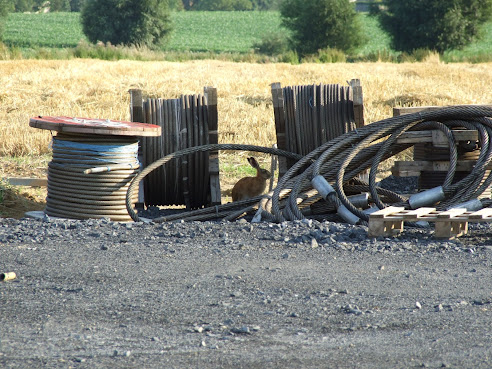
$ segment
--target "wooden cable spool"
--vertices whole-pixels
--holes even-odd
[[[143,167],[147,166],[166,155],[195,146],[205,145],[217,142],[216,95],[216,90],[210,87],[205,89],[206,95],[183,95],[177,99],[157,99],[149,98],[142,102],[142,110],[146,112],[142,120],[146,122],[150,122],[162,128],[161,137],[145,138],[142,142]],[[216,153],[200,152],[184,156],[155,170],[144,179],[144,201],[146,206],[156,206],[185,205],[187,209],[196,209],[215,204],[220,203],[220,186],[217,179],[218,175],[218,157]],[[214,165],[211,169],[211,160]],[[212,181],[214,185],[212,190]]]
[[[319,85],[295,86],[282,88],[282,108],[280,113],[284,115],[285,121],[286,150],[305,155],[317,148],[323,143],[331,140],[355,128],[354,106],[351,88],[334,84],[327,85],[321,84]],[[281,89],[275,83],[271,88]]]
[[[139,164],[137,159],[138,147],[138,136],[150,136],[160,134],[160,127],[147,124],[143,125],[127,122],[98,119],[63,117],[40,117],[30,118],[30,127],[54,131],[58,133],[53,139],[53,158],[48,167],[48,193],[45,213],[50,216],[76,219],[107,218],[116,221],[131,221],[126,205],[126,193],[132,179],[138,174]],[[137,195],[132,199],[137,202]]]

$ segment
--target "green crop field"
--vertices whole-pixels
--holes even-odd
[[[248,52],[252,47],[254,43],[260,41],[263,35],[280,31],[280,18],[278,12],[173,12],[172,17],[174,29],[169,43],[165,50],[179,51]],[[22,48],[45,47],[54,48],[75,47],[81,39],[86,39],[82,31],[79,13],[57,13],[35,14],[11,13],[8,18],[3,41],[8,45]]]
[[[56,13],[36,14],[11,13],[8,18],[5,31],[3,36],[4,41],[7,45],[22,48],[28,48],[43,47],[56,48],[75,47],[81,39],[85,39],[79,19],[79,13]]]
[[[190,52],[235,53],[247,53],[251,51],[256,43],[269,34],[287,32],[281,25],[279,12],[173,12],[172,17],[174,28],[170,41],[163,51]],[[78,13],[58,13],[36,14],[10,13],[4,34],[4,44],[21,49],[51,48],[56,49],[73,48],[82,40],[87,40],[83,34]],[[390,39],[379,27],[377,20],[365,14],[360,14],[367,42],[352,54],[359,58],[380,53],[395,54],[390,47]],[[492,21],[485,28],[485,38],[460,51],[450,51],[445,54],[446,59],[452,61],[487,61],[492,59]]]
[[[201,51],[224,52],[246,52],[250,51],[255,43],[261,40],[262,37],[271,33],[279,32],[281,28],[279,13],[275,12],[177,12],[173,14],[173,20],[175,29],[167,49],[177,51]]]

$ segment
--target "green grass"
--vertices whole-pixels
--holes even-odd
[[[261,40],[264,35],[276,32],[280,29],[280,18],[278,12],[175,12],[172,17],[175,28],[170,41],[166,49],[174,51],[190,51],[201,52],[205,51],[218,52],[236,52],[245,53],[251,51],[255,43]]]
[[[355,53],[358,54],[365,55],[382,50],[390,50],[390,37],[381,29],[377,19],[366,14],[362,13],[360,16],[367,42],[356,50]]]
[[[181,60],[203,58],[223,58],[240,61],[248,61],[248,55],[252,55],[252,50],[265,36],[277,33],[288,33],[281,27],[280,12],[172,12],[174,28],[169,44],[164,49],[166,60]],[[75,48],[82,40],[86,41],[80,22],[80,15],[76,13],[59,13],[33,14],[11,13],[8,18],[3,38],[5,44],[14,50],[11,54],[15,57],[19,54],[23,57],[52,58],[61,58],[78,57],[77,53],[66,49]],[[396,60],[399,53],[390,49],[390,38],[380,28],[376,19],[366,14],[360,14],[367,42],[346,58],[350,61]],[[486,25],[483,39],[462,50],[449,51],[442,56],[443,60],[461,62],[465,61],[482,62],[492,60],[492,21]],[[86,57],[98,57],[102,50],[89,50]],[[135,55],[122,53],[112,58],[131,58]],[[250,61],[263,61],[260,57]],[[155,58],[164,58],[161,54]]]
[[[456,50],[445,52],[443,56],[443,60],[450,62],[460,62],[464,61],[477,62],[481,62],[492,61],[492,22],[488,22],[482,30],[483,34],[482,39],[466,47],[462,50]]]
[[[86,38],[83,34],[81,25],[79,21],[80,18],[79,13],[56,13],[37,14],[9,13],[5,31],[3,36],[5,44],[21,48],[36,48],[40,47],[57,48],[75,47],[80,40]]]

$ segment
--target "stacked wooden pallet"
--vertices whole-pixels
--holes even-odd
[[[412,161],[396,161],[392,169],[392,175],[403,177],[410,176],[418,176],[423,171],[447,171],[449,168],[449,161],[435,160],[416,160]],[[445,148],[449,147],[449,143],[443,132],[436,130],[429,130],[425,131],[414,131],[406,132],[397,139],[397,143],[405,144],[430,143],[435,147],[440,148]],[[475,130],[466,130],[453,130],[452,132],[456,142],[469,142],[478,140],[478,132]],[[456,171],[471,171],[476,162],[475,160],[458,160],[457,164]]]
[[[352,79],[347,87],[337,84],[326,84],[282,87],[279,82],[271,84],[271,89],[278,148],[303,155],[306,155],[323,144],[334,139],[347,132],[364,126],[363,97],[361,84],[359,79]],[[279,178],[290,168],[296,162],[279,156]]]
[[[492,222],[492,208],[485,208],[478,211],[472,212],[462,208],[451,209],[444,211],[438,211],[434,208],[423,207],[415,210],[406,210],[402,207],[387,207],[370,215],[368,233],[370,237],[387,236],[392,236],[403,232],[404,221],[411,222],[423,221],[435,223],[435,228],[434,237],[441,238],[451,239],[468,233],[468,222]]]

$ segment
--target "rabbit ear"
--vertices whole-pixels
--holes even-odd
[[[258,163],[254,157],[250,157],[247,159],[250,164],[253,168],[257,168],[257,169],[259,168],[259,164]]]

